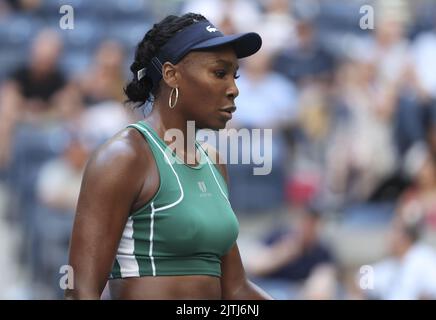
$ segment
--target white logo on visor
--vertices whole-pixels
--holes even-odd
[[[215,32],[218,30],[216,28],[212,27],[210,25],[206,27],[206,30],[209,32]]]

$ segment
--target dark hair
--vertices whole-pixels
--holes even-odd
[[[157,96],[159,87],[153,88],[151,79],[146,76],[138,81],[137,75],[137,71],[147,66],[153,57],[157,55],[161,47],[180,30],[198,21],[206,20],[206,18],[200,14],[188,13],[182,16],[169,15],[158,23],[154,24],[152,28],[147,32],[142,40],[138,44],[135,51],[135,58],[129,69],[133,72],[133,78],[124,89],[127,98],[126,103],[137,103],[134,107],[139,107],[148,101],[152,102],[152,94],[155,98]]]

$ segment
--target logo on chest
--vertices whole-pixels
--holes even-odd
[[[204,181],[198,181],[198,186],[200,190],[200,197],[210,197],[211,195],[211,193],[207,192],[207,188],[206,185]]]

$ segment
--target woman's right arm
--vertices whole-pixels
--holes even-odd
[[[99,299],[109,276],[123,230],[129,214],[143,186],[146,168],[143,148],[134,136],[133,130],[126,130],[101,147],[90,159],[85,170],[78,202],[70,246],[69,264],[73,269],[73,288],[65,291],[65,299]]]

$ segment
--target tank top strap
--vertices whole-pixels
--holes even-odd
[[[152,199],[144,207],[137,211],[141,211],[145,207],[148,207],[153,201],[155,208],[162,208],[171,203],[178,203],[183,197],[184,192],[182,184],[173,161],[171,160],[171,156],[161,144],[156,133],[154,131],[139,123],[127,125],[128,127],[134,128],[142,134],[148,143],[156,163],[160,181],[158,191]]]
[[[195,148],[200,151],[200,156],[199,163],[195,166],[189,165],[184,162],[165,142],[157,133],[153,128],[144,121],[138,121],[138,125],[146,129],[153,137],[156,143],[165,151],[167,155],[169,160],[171,160],[173,164],[178,164],[175,167],[179,168],[184,167],[197,170],[202,168],[207,162],[205,158],[200,149],[201,149],[197,141],[195,141]],[[183,166],[177,166],[181,164]]]
[[[152,152],[157,163],[159,169],[167,167],[171,163],[171,159],[168,158],[168,153],[164,151],[166,151],[166,146],[154,130],[152,130],[149,126],[145,125],[141,120],[140,122],[133,124],[128,125],[127,127],[131,127],[137,129],[145,138]]]
[[[166,150],[167,146],[167,145],[157,133],[153,128],[144,121],[140,121],[136,123],[142,128],[147,130],[146,131],[154,137],[153,141],[158,145],[164,150]]]

